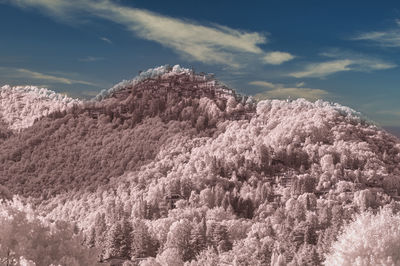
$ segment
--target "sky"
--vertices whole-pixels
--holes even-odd
[[[0,85],[33,85],[48,88],[74,97],[89,98],[123,80],[135,77],[139,71],[158,66],[179,64],[199,72],[214,73],[217,79],[241,93],[264,98],[295,98],[302,97],[310,100],[321,99],[338,103],[351,107],[379,125],[395,131],[400,129],[400,4],[395,1],[274,1],[207,1],[78,0],[0,0]]]

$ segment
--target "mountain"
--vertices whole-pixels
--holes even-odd
[[[33,205],[37,215],[47,221],[69,221],[84,235],[85,245],[100,250],[100,259],[123,258],[138,262],[138,258],[151,265],[182,265],[191,261],[191,265],[231,264],[244,265],[265,265],[280,263],[319,265],[324,261],[343,226],[352,219],[354,214],[385,206],[396,209],[400,184],[400,140],[363,119],[353,109],[323,101],[309,102],[303,99],[291,101],[267,100],[256,103],[249,97],[239,95],[214,79],[211,75],[197,74],[190,70],[176,66],[150,69],[132,80],[124,81],[90,101],[78,101],[52,96],[52,111],[44,115],[33,108],[30,117],[37,117],[34,123],[26,127],[15,127],[7,121],[8,130],[0,145],[0,183],[12,194]],[[14,109],[15,116],[26,122],[23,113]]]
[[[7,184],[13,192],[27,196],[45,196],[68,191],[75,188],[96,189],[98,184],[106,184],[111,177],[116,177],[127,171],[132,171],[153,160],[165,143],[184,136],[191,138],[218,134],[217,122],[221,121],[244,118],[254,111],[248,106],[240,104],[236,107],[236,95],[233,91],[212,84],[204,77],[184,73],[144,80],[134,86],[127,85],[100,101],[93,101],[80,104],[71,101],[73,108],[66,109],[59,108],[58,101],[52,106],[55,111],[46,116],[42,116],[35,124],[18,134],[13,135],[3,144],[0,153],[0,174],[2,183]],[[226,105],[235,103],[235,107]],[[39,106],[44,106],[46,102]]]

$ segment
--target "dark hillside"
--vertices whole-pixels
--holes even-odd
[[[0,118],[0,144],[6,139],[10,137],[12,135],[12,131],[8,128],[7,124],[1,119],[1,116]]]

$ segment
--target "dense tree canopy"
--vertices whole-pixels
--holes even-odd
[[[76,234],[71,226],[67,223],[59,221],[49,225],[44,223],[34,215],[30,209],[19,210],[18,206],[4,203],[0,205],[0,265],[33,265],[28,262],[38,265],[69,265],[73,266],[88,265],[97,265],[97,261],[96,250],[82,247],[80,236]]]
[[[9,200],[15,194],[27,196],[44,220],[76,222],[76,231],[83,233],[85,245],[99,249],[98,259],[122,258],[133,262],[141,261],[141,265],[285,265],[320,265],[326,260],[327,265],[337,260],[343,249],[351,244],[346,229],[353,215],[384,206],[396,210],[400,180],[400,143],[398,139],[364,120],[349,108],[321,101],[312,103],[302,99],[291,101],[268,100],[257,103],[238,95],[206,76],[177,68],[149,70],[135,80],[123,82],[98,97],[99,101],[82,102],[65,109],[60,109],[40,118],[31,126],[19,132],[5,127],[0,142],[0,195]],[[387,264],[396,259],[389,250],[380,257],[376,255],[371,261]],[[358,219],[366,224],[365,231],[374,226],[372,214],[361,214]],[[360,230],[359,246],[353,245],[353,258],[361,246],[376,245],[362,238]],[[375,225],[386,229],[387,224],[383,222]],[[348,258],[349,263],[358,261]]]

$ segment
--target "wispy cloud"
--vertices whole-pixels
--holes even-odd
[[[264,81],[252,81],[248,83],[251,85],[259,86],[261,87],[272,88],[276,88],[277,86],[277,85],[270,82]]]
[[[47,83],[66,84],[70,85],[75,84],[80,84],[92,86],[99,86],[96,84],[91,82],[80,80],[72,79],[56,75],[38,72],[22,68],[10,68],[0,67],[1,72],[6,73],[7,77],[12,78],[23,79],[24,81],[37,80],[41,82]]]
[[[112,42],[109,38],[105,37],[102,37],[99,39],[110,44],[112,44]]]
[[[235,56],[235,52],[246,53],[261,54],[262,52],[258,45],[266,42],[266,38],[262,34],[241,31],[218,25],[210,26],[205,26],[192,22],[168,17],[147,11],[131,8],[122,8],[108,2],[105,7],[105,16],[112,21],[118,22],[124,25],[130,30],[140,37],[149,40],[157,42],[165,46],[173,49],[180,54],[189,58],[206,63],[217,63],[229,65],[235,67],[239,66],[238,60]]]
[[[373,31],[357,34],[353,37],[350,39],[355,40],[368,41],[382,47],[400,47],[400,21],[396,19],[396,27],[392,27],[392,28],[380,31]]]
[[[138,37],[155,42],[172,49],[177,53],[189,60],[194,60],[209,64],[221,64],[236,68],[240,67],[243,60],[248,57],[256,55],[260,58],[264,58],[264,63],[280,64],[293,58],[289,53],[275,52],[266,54],[258,45],[268,43],[265,34],[235,29],[219,25],[202,25],[193,21],[169,17],[145,10],[124,6],[108,0],[83,0],[79,1],[69,0],[9,0],[8,2],[23,8],[32,7],[37,8],[47,13],[52,16],[64,17],[64,20],[72,19],[75,14],[85,12],[93,16],[100,17],[121,24]],[[103,36],[102,40],[107,41]]]
[[[260,100],[278,98],[278,99],[297,98],[304,98],[310,100],[322,99],[330,94],[326,90],[307,88],[299,87],[295,87],[285,86],[281,84],[275,84],[270,82],[264,81],[253,81],[248,84],[258,86],[271,89],[257,94],[256,93],[255,98]]]
[[[354,52],[337,49],[331,49],[320,54],[322,56],[337,59],[343,59],[341,60],[347,59],[352,61],[351,70],[356,71],[360,71],[367,72],[377,70],[381,70],[393,68],[397,67],[396,63],[389,62],[375,57]]]
[[[297,78],[312,77],[323,77],[337,72],[348,71],[352,69],[349,66],[353,63],[352,60],[345,59],[347,60],[337,60],[320,63],[312,64],[307,65],[305,69],[302,71],[290,73],[289,75]]]
[[[291,60],[295,58],[296,57],[291,54],[286,52],[282,52],[277,51],[273,52],[270,52],[265,55],[262,59],[264,63],[268,64],[279,65],[283,63]]]
[[[77,61],[86,62],[94,62],[104,60],[104,58],[100,57],[87,56],[87,57],[77,59],[79,60]]]
[[[300,78],[307,78],[311,77],[322,78],[333,74],[338,72],[353,71],[368,72],[377,70],[381,70],[393,68],[397,66],[396,64],[382,60],[381,59],[354,53],[342,51],[337,49],[332,49],[320,54],[320,55],[325,57],[332,58],[332,60],[319,63],[313,63],[306,65],[304,69],[300,71],[296,71],[288,74],[290,76]]]

